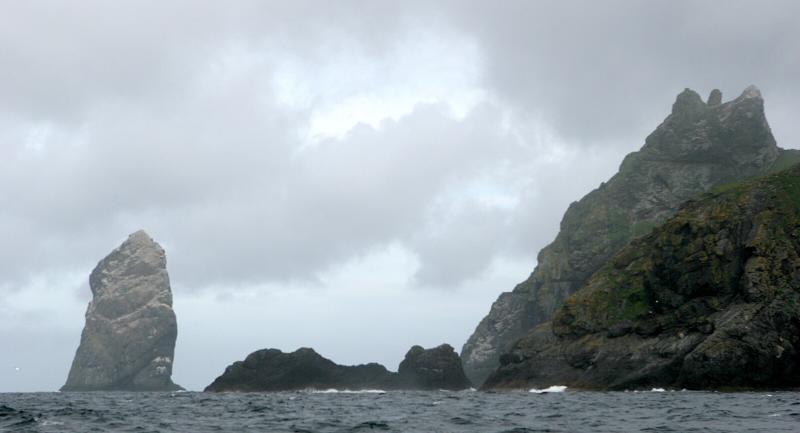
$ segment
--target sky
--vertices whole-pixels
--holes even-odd
[[[118,1],[85,0],[78,2],[32,0],[5,4],[0,19],[0,305],[0,391],[55,391],[64,383],[78,343],[90,294],[87,277],[97,262],[138,229],[144,229],[165,248],[179,328],[173,379],[188,389],[201,390],[231,363],[260,348],[273,347],[288,351],[309,346],[342,365],[379,361],[393,371],[411,345],[435,346],[446,341],[459,350],[499,294],[525,279],[535,267],[537,252],[554,238],[566,207],[614,174],[625,154],[639,149],[647,136],[667,115],[676,95],[688,86],[704,95],[718,87],[729,100],[753,83],[761,89],[774,135],[782,148],[800,148],[800,25],[800,3],[792,1],[403,1]]]

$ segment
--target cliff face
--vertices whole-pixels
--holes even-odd
[[[130,235],[124,243],[99,262],[90,275],[90,286],[93,296],[86,313],[86,324],[66,383],[60,390],[65,391],[121,390],[140,391],[175,390],[181,388],[172,382],[171,377],[177,331],[176,317],[174,313],[164,250],[142,230]]]
[[[732,186],[690,202],[662,226],[624,247],[555,313],[553,320],[534,329],[500,360],[502,365],[484,384],[490,388],[562,385],[596,389],[619,389],[669,387],[693,389],[751,387],[800,387],[800,164],[788,170]]]
[[[219,392],[233,391],[240,392],[253,392],[316,389],[347,389],[351,390],[368,389],[406,389],[410,390],[439,389],[461,390],[471,386],[463,372],[459,358],[452,347],[446,344],[435,348],[426,350],[419,346],[412,347],[401,363],[398,373],[388,371],[384,366],[376,363],[353,366],[343,366],[323,357],[310,348],[303,348],[291,353],[284,353],[276,349],[266,349],[257,351],[251,354],[243,361],[235,362],[204,391]]]
[[[797,157],[796,153],[787,153],[777,147],[764,114],[763,100],[756,87],[749,87],[736,99],[722,104],[720,91],[713,91],[707,104],[696,93],[687,89],[678,96],[672,108],[672,113],[647,138],[641,150],[627,155],[618,173],[601,186],[570,206],[564,215],[557,238],[539,253],[537,267],[528,279],[509,292],[501,294],[462,349],[461,357],[466,373],[473,383],[480,384],[499,364],[500,354],[508,351],[513,343],[539,324],[549,319],[567,297],[585,284],[589,277],[630,241],[649,232],[677,210],[680,204],[718,185],[767,173],[773,168]]]

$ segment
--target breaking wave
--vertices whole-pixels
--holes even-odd
[[[346,394],[383,394],[387,392],[385,390],[377,389],[350,390],[348,389],[339,390],[337,389],[331,388],[329,389],[320,390],[314,389],[310,390],[311,393],[318,394],[335,394],[339,393]]]
[[[542,389],[538,389],[534,388],[529,390],[530,393],[540,394],[545,393],[557,393],[564,392],[567,388],[567,386],[558,385],[554,385],[547,388]]]

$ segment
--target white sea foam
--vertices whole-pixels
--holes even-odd
[[[663,388],[653,388],[652,387],[651,392],[664,392],[667,391]]]
[[[339,393],[346,394],[383,394],[387,392],[385,390],[377,389],[350,390],[348,389],[340,390],[332,388],[330,389],[318,390],[314,389],[310,390],[311,393],[328,394],[335,394]]]
[[[545,393],[557,393],[564,392],[567,388],[567,386],[558,385],[554,385],[544,389],[538,389],[534,388],[529,390],[530,393],[534,393],[538,394]]]

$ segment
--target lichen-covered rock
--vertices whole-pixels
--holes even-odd
[[[464,373],[459,356],[451,345],[444,344],[434,348],[426,350],[420,346],[413,346],[407,353],[399,366],[398,371],[403,387],[411,389],[423,389],[434,390],[438,389],[457,390],[470,388],[471,384]]]
[[[350,390],[381,389],[386,390],[463,389],[471,387],[461,367],[459,358],[452,347],[446,344],[427,351],[419,346],[412,347],[401,364],[398,373],[388,371],[384,366],[376,363],[352,366],[339,365],[308,348],[302,348],[289,354],[276,349],[264,349],[252,353],[243,361],[238,361],[227,367],[223,374],[204,390],[212,392],[256,392],[313,389],[346,389]]]
[[[668,117],[648,136],[642,149],[626,156],[617,175],[566,209],[557,238],[539,253],[537,266],[531,276],[512,291],[501,295],[463,347],[461,355],[466,373],[473,383],[480,384],[499,364],[500,354],[508,351],[515,342],[540,323],[547,321],[569,295],[585,284],[588,278],[630,241],[647,233],[674,213],[682,203],[718,185],[764,174],[798,159],[797,152],[783,150],[777,147],[764,114],[763,100],[757,88],[751,86],[734,100],[718,104],[716,91],[709,99],[710,104],[705,104],[698,94],[688,89],[679,94]]]
[[[775,388],[800,387],[800,166],[736,185],[727,186],[688,204],[659,228],[622,249],[556,312],[552,321],[539,325],[502,357],[502,366],[487,379],[485,388],[566,386],[596,389],[624,389],[662,387],[698,389],[717,388]]]
[[[172,296],[168,277],[164,250],[142,230],[130,235],[126,241],[101,261],[90,275],[90,286],[93,296],[86,313],[86,324],[66,383],[60,390],[69,391],[123,390],[132,391],[155,391],[180,389],[171,379],[177,328],[175,313],[172,308]]]

